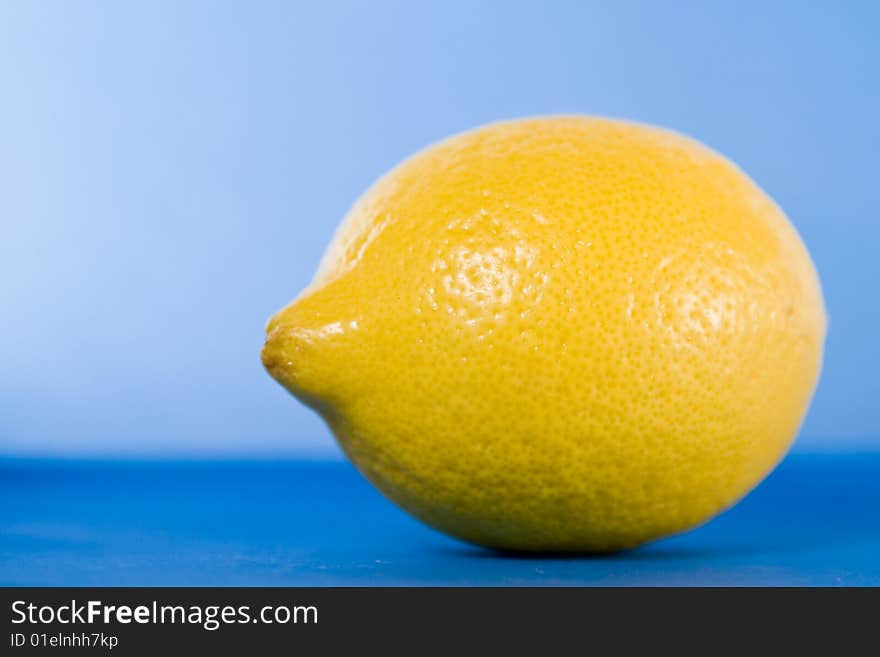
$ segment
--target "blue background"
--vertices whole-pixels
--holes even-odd
[[[0,583],[829,583],[879,583],[880,382],[878,216],[880,4],[871,2],[445,2],[98,2],[0,2],[0,499],[15,501],[0,510]],[[604,114],[658,124],[690,134],[735,160],[781,204],[803,236],[821,275],[831,320],[823,378],[792,458],[745,502],[703,529],[611,560],[520,560],[472,550],[424,529],[383,500],[350,469],[318,418],[288,397],[263,371],[259,359],[265,320],[307,284],[337,223],[362,190],[397,161],[444,136],[496,119],[548,113]]]
[[[306,285],[336,225],[355,198],[379,175],[410,153],[446,135],[504,117],[567,112],[620,116],[663,125],[694,135],[738,162],[782,205],[800,231],[819,268],[831,318],[824,375],[797,448],[811,450],[864,449],[880,445],[880,348],[876,283],[880,278],[878,203],[880,4],[871,2],[448,2],[62,3],[0,2],[0,429],[1,453],[36,455],[339,455],[324,425],[265,375],[259,361],[264,321]]]

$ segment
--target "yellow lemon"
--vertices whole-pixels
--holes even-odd
[[[805,414],[820,371],[826,321],[819,281],[806,249],[781,210],[738,167],[699,143],[669,131],[626,122],[586,117],[555,117],[497,123],[447,139],[418,153],[381,178],[351,209],[333,241],[312,284],[269,322],[262,360],[273,377],[326,419],[347,455],[386,496],[429,525],[469,542],[506,550],[598,552],[626,548],[693,527],[739,500],[773,468],[789,447]]]

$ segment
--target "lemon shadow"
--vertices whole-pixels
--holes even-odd
[[[607,553],[535,552],[519,552],[463,545],[451,547],[438,548],[434,552],[450,557],[478,561],[484,560],[495,561],[536,562],[546,561],[561,562],[640,562],[700,561],[715,560],[721,558],[740,558],[765,554],[783,546],[729,545],[713,547],[652,545],[634,549]]]

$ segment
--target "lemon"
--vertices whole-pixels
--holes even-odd
[[[386,496],[429,525],[468,542],[505,550],[598,552],[624,549],[696,526],[737,501],[767,475],[791,445],[811,399],[820,369],[826,321],[819,281],[806,249],[781,210],[737,166],[695,141],[666,130],[620,121],[583,117],[550,117],[497,123],[450,138],[411,157],[382,178],[350,209],[309,287],[269,322],[262,361],[273,377],[324,418],[353,462]]]

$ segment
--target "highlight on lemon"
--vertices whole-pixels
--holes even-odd
[[[669,131],[622,121],[583,117],[551,117],[497,123],[449,138],[411,157],[380,179],[352,208],[335,236],[311,285],[269,322],[262,358],[271,376],[326,420],[350,460],[390,499],[432,527],[469,542],[499,549],[525,551],[602,552],[628,548],[694,527],[735,503],[766,476],[789,449],[807,409],[820,372],[826,321],[819,280],[803,243],[779,207],[735,165],[696,141]]]

